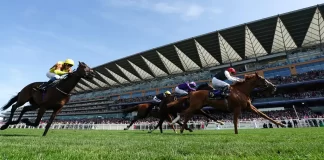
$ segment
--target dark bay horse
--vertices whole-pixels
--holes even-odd
[[[172,115],[176,115],[179,113],[183,112],[186,108],[187,101],[190,99],[190,96],[185,96],[178,98],[177,99],[175,95],[173,95],[164,99],[160,104],[160,119],[158,123],[155,127],[150,133],[152,132],[159,127],[160,129],[161,134],[162,132],[162,126],[163,122],[167,119],[167,115],[172,114]],[[207,125],[209,120],[210,119],[211,119],[220,124],[223,125],[224,123],[215,119],[215,118],[211,116],[201,109],[200,109],[196,111],[195,110],[195,114],[199,114],[204,116],[209,119],[207,119]],[[203,84],[197,87],[197,90],[208,90],[213,88],[210,86],[206,83],[207,84]],[[180,116],[179,119],[175,119],[171,124],[172,125],[179,122]],[[185,129],[190,131],[191,132],[193,131],[185,125]],[[168,104],[173,103],[173,106],[170,105]]]
[[[18,124],[20,120],[24,123],[29,126],[37,127],[39,124],[46,110],[54,110],[46,126],[43,135],[45,137],[52,123],[56,116],[61,110],[65,104],[69,101],[71,95],[70,93],[74,88],[80,80],[82,78],[91,79],[95,76],[94,71],[83,62],[79,62],[79,65],[75,72],[70,73],[64,78],[60,80],[54,87],[49,87],[45,93],[34,89],[44,82],[36,82],[29,84],[22,89],[18,94],[11,99],[9,101],[2,109],[5,110],[9,108],[12,104],[11,112],[10,116],[8,120],[0,129],[3,130],[7,129],[9,125]],[[37,110],[38,109],[37,117],[34,123],[33,123],[27,118],[21,120],[21,119],[25,112]],[[13,115],[17,108],[25,104],[27,101],[31,104],[28,106],[24,106],[21,112],[19,117],[16,121],[12,121]]]
[[[238,134],[238,128],[237,130],[238,122],[238,118],[242,110],[247,110],[251,111],[272,122],[277,125],[280,125],[281,127],[285,127],[285,125],[272,119],[257,109],[253,106],[251,101],[250,94],[255,88],[266,89],[270,87],[272,95],[276,91],[276,86],[261,76],[260,77],[257,73],[249,75],[245,75],[244,80],[245,81],[237,82],[234,84],[230,85],[230,94],[228,98],[218,100],[210,99],[208,90],[203,90],[192,92],[190,96],[190,104],[189,108],[185,110],[184,115],[185,116],[183,125],[180,130],[182,134],[185,127],[186,127],[188,122],[196,111],[201,109],[202,107],[207,105],[213,107],[218,110],[230,112],[234,112],[234,124],[235,134]]]
[[[153,111],[151,107],[149,107],[153,104],[149,103],[142,103],[144,104],[140,104],[133,106],[135,107],[130,107],[122,110],[122,113],[126,114],[132,112],[137,111],[137,114],[131,122],[124,130],[128,130],[135,122],[141,119],[144,119],[150,117],[159,118],[159,111]],[[168,115],[167,118],[167,119],[171,124],[172,120],[171,115]],[[174,131],[175,133],[176,131],[174,125],[171,125]],[[182,126],[182,123],[179,122],[178,124]],[[175,116],[177,115],[172,115]]]

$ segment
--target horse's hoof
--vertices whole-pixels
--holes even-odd
[[[128,128],[124,128],[124,130],[128,130]]]
[[[150,131],[148,131],[148,133],[153,133]]]
[[[193,132],[193,130],[189,130],[189,132]]]
[[[21,122],[26,123],[30,122],[29,121],[29,119],[25,118],[26,119],[22,119]]]
[[[4,130],[8,128],[9,125],[5,125],[1,126],[0,130]]]

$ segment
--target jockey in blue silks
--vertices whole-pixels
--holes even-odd
[[[175,92],[181,96],[188,95],[188,93],[193,92],[191,91],[196,91],[196,87],[197,87],[196,83],[192,81],[193,82],[187,83],[189,82],[183,83],[179,85],[175,88]],[[181,118],[179,113],[178,113],[176,118],[173,120],[171,124],[173,125],[175,123]]]
[[[182,96],[183,95],[188,95],[188,93],[192,92],[190,91],[194,91],[197,89],[195,89],[197,85],[196,84],[195,82],[189,82],[191,83],[185,82],[187,83],[183,83],[179,85],[175,88],[175,92],[180,95]]]

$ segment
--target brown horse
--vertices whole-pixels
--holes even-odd
[[[21,121],[27,125],[37,127],[39,124],[46,110],[52,109],[53,112],[46,126],[43,135],[45,137],[52,123],[56,116],[61,110],[64,105],[69,101],[71,95],[70,93],[74,88],[80,80],[82,78],[91,79],[95,76],[94,71],[90,68],[83,62],[79,62],[79,65],[75,72],[70,73],[64,78],[60,80],[56,85],[47,89],[44,93],[40,91],[35,90],[35,88],[44,82],[35,82],[30,84],[26,86],[1,109],[6,110],[12,105],[11,112],[10,116],[8,120],[0,129],[3,130],[7,129],[9,125],[17,124]],[[39,109],[38,112],[37,117],[34,123],[33,123],[27,118],[21,120],[21,119],[25,112],[32,111],[37,110],[35,109]],[[17,108],[25,104],[27,101],[31,104],[28,106],[24,106],[19,117],[16,121],[12,121],[13,115]]]
[[[142,103],[144,104],[139,104],[133,107],[130,107],[122,110],[122,113],[126,114],[132,112],[137,111],[137,114],[131,122],[124,130],[128,130],[135,122],[141,119],[144,119],[150,117],[159,118],[159,111],[153,111],[151,105],[154,105],[150,103]],[[167,118],[167,119],[171,124],[172,120],[171,115],[168,115]],[[176,131],[174,125],[171,125],[174,131],[175,133]],[[182,126],[182,123],[178,122],[179,125]],[[175,116],[177,115],[172,115]]]
[[[245,75],[245,80],[234,84],[230,86],[230,94],[227,98],[218,100],[212,99],[210,97],[210,91],[206,90],[202,90],[193,92],[191,92],[190,97],[190,104],[189,108],[185,110],[184,115],[185,116],[183,125],[180,130],[182,134],[185,127],[186,127],[189,120],[197,110],[199,110],[204,106],[209,106],[213,107],[218,110],[234,112],[234,122],[235,134],[238,134],[237,126],[238,124],[238,118],[242,110],[247,110],[251,111],[272,122],[275,124],[282,126],[280,127],[285,127],[285,125],[272,119],[260,111],[255,108],[252,104],[250,97],[250,93],[256,88],[264,89],[265,88],[271,88],[272,95],[276,91],[276,86],[256,73],[249,75]]]
[[[160,118],[159,122],[151,132],[148,133],[150,133],[152,132],[159,127],[160,129],[161,134],[162,132],[162,125],[165,119],[166,120],[167,119],[167,115],[169,114],[176,115],[179,113],[180,113],[185,110],[186,105],[189,98],[188,96],[184,96],[177,99],[175,95],[173,95],[164,99],[160,104]],[[195,111],[195,114],[199,114],[204,116],[208,118],[207,121],[207,125],[209,120],[210,119],[211,119],[220,124],[223,125],[224,123],[215,119],[215,118],[209,115],[204,111],[202,109],[198,109],[200,110]],[[206,82],[206,84],[203,84],[198,87],[197,86],[197,90],[208,90],[213,87],[209,86]],[[180,118],[178,115],[177,118],[170,124],[173,125],[174,123],[178,123]],[[190,131],[191,132],[193,131],[185,125],[185,129]],[[170,105],[168,104],[172,103],[175,105]]]

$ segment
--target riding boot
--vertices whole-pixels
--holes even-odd
[[[229,86],[225,86],[223,87],[221,93],[222,91],[221,95],[224,96],[228,96],[227,90],[228,91],[229,90]]]
[[[47,82],[42,84],[35,89],[39,90],[43,90],[41,91],[45,90],[46,87],[53,83],[56,79],[57,78],[52,78]]]

